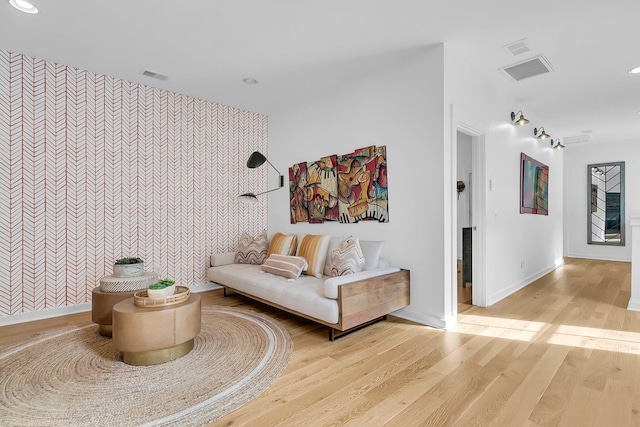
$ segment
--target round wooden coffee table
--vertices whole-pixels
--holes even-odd
[[[113,305],[113,317],[112,334],[114,347],[121,351],[124,362],[131,365],[150,365],[168,362],[186,354],[193,349],[194,339],[200,332],[201,324],[201,300],[199,295],[191,293],[187,301],[173,305],[157,307],[138,306],[134,304],[134,298],[130,298]]]

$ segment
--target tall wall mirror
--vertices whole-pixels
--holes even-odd
[[[588,244],[611,245],[625,246],[625,162],[613,162],[608,163],[592,164],[587,167],[589,199],[588,204]]]

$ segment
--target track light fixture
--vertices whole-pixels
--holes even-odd
[[[561,144],[560,140],[559,138],[554,140],[553,137],[550,142],[551,148],[554,149],[561,149],[565,148],[565,146]]]
[[[526,119],[523,114],[522,110],[519,110],[517,113],[511,112],[511,120],[514,125],[516,125],[521,126],[529,123],[529,120]],[[516,116],[517,118],[519,114],[519,119],[518,117],[516,121]]]
[[[536,138],[539,139],[545,139],[550,138],[550,134],[549,136],[545,131],[544,127],[539,127],[541,128],[534,128],[534,136],[538,137]]]

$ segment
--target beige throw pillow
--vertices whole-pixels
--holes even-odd
[[[314,276],[318,278],[322,277],[330,239],[330,235],[314,235],[306,234],[300,240],[296,255],[303,257],[308,261],[308,267],[304,272],[304,274]]]
[[[265,272],[285,277],[291,281],[296,280],[307,266],[307,263],[305,259],[301,257],[284,255],[272,254],[265,261],[261,268]]]
[[[268,257],[272,254],[289,255],[295,255],[296,251],[297,243],[297,235],[294,234],[290,235],[285,235],[277,231],[272,237],[268,247],[266,257]]]

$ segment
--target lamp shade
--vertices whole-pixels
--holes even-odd
[[[258,200],[256,195],[252,193],[245,193],[237,197],[237,200],[243,203],[248,204],[254,204],[258,203]]]
[[[539,127],[541,128],[534,128],[534,135],[537,136],[537,139],[545,139],[550,138],[550,135],[546,133],[544,127]]]
[[[254,151],[250,156],[248,160],[247,161],[247,167],[252,168],[256,168],[260,166],[266,162],[267,160],[265,156],[261,153],[258,151]]]

